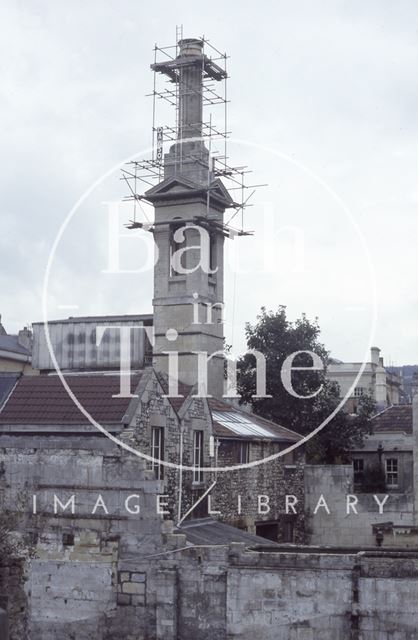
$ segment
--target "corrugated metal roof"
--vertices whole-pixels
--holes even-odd
[[[17,384],[13,392],[0,412],[0,424],[89,424],[88,420],[80,411],[63,386],[58,376],[54,375],[41,375],[39,376],[23,376]],[[64,377],[70,388],[81,404],[97,422],[111,424],[120,423],[128,408],[131,398],[115,398],[111,396],[120,392],[120,375],[91,375],[72,375]],[[136,374],[131,377],[131,388],[133,393],[139,382],[140,375]]]
[[[55,320],[48,320],[48,324],[61,324],[68,323],[72,324],[79,323],[94,323],[106,321],[118,322],[119,321],[145,321],[153,319],[153,314],[125,314],[123,315],[111,315],[89,316],[71,316],[67,318]],[[31,323],[34,325],[45,325],[43,321]]]

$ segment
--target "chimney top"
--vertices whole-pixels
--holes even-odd
[[[203,48],[203,42],[201,39],[191,38],[186,39],[178,41],[179,49],[179,56],[198,56],[202,54]]]
[[[373,347],[371,347],[371,362],[376,365],[379,365],[380,350],[381,349],[375,346]]]

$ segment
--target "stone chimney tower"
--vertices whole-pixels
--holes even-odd
[[[191,385],[198,382],[198,351],[208,355],[207,393],[220,398],[224,391],[224,360],[221,353],[224,347],[223,317],[224,287],[224,240],[227,235],[224,224],[224,210],[234,204],[224,185],[214,174],[209,152],[202,137],[203,123],[204,82],[209,78],[213,84],[226,78],[226,72],[204,54],[202,39],[183,39],[178,42],[177,57],[150,66],[155,72],[164,74],[175,86],[177,121],[176,138],[163,161],[163,179],[143,195],[155,208],[154,236],[157,253],[154,274],[154,297],[153,301],[155,340],[153,363],[156,370],[169,374],[169,353],[178,352],[178,380]]]

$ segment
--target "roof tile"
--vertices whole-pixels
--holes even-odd
[[[80,411],[67,392],[58,376],[42,375],[38,376],[22,376],[0,413],[0,424],[52,424],[70,423],[83,424],[88,423],[87,417]],[[71,375],[65,377],[66,382],[80,403],[90,414],[97,421],[101,423],[120,423],[128,408],[131,398],[115,398],[111,396],[119,393],[120,385],[120,375],[102,375]],[[139,382],[140,374],[134,374],[131,379],[131,388],[133,392]]]
[[[372,427],[374,433],[392,433],[390,432],[412,434],[413,429],[412,412],[412,405],[393,405],[372,418]]]

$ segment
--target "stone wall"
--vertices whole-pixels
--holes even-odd
[[[28,606],[23,608],[28,620],[28,633],[21,631],[15,638],[21,640],[135,640],[148,637],[148,628],[155,628],[155,609],[145,601],[145,582],[139,582],[149,569],[149,561],[146,569],[134,569],[129,557],[134,556],[136,561],[170,548],[170,536],[162,530],[163,522],[156,508],[156,496],[162,492],[162,484],[152,478],[143,461],[114,445],[105,437],[92,435],[67,438],[53,435],[0,436],[0,460],[3,464],[2,489],[6,506],[14,505],[18,512],[17,530],[31,534],[34,545],[34,555],[26,565],[26,588],[28,595]],[[128,513],[125,508],[125,499],[130,495],[135,496],[131,506],[140,505],[139,513]],[[71,504],[55,508],[54,495],[64,504],[74,495],[74,510]],[[33,495],[37,496],[37,513],[32,513]],[[94,514],[94,508],[100,496],[101,502]],[[148,581],[152,590],[152,578]],[[19,495],[24,503],[19,504]]]
[[[188,639],[199,640],[253,640],[257,637],[267,640],[368,640],[415,640],[418,617],[416,602],[418,595],[418,556],[416,552],[408,557],[389,552],[371,553],[317,553],[304,550],[269,552],[246,551],[242,545],[233,545],[229,548],[196,548],[183,552],[182,561],[166,560],[164,569],[160,569],[160,593],[164,594],[166,611],[169,615],[169,602],[177,602],[177,610],[155,636],[160,640]]]
[[[8,557],[2,557],[0,561],[0,608],[7,613],[7,625],[0,621],[0,638],[8,638],[11,640],[21,640],[26,638],[27,629],[28,613],[26,587],[25,565],[23,559]],[[9,627],[9,636],[6,635],[6,627]]]
[[[303,453],[298,451],[294,464],[286,465],[282,457],[247,468],[229,471],[225,473],[219,472],[216,477],[217,483],[213,491],[212,509],[219,512],[218,518],[239,527],[244,528],[252,533],[256,533],[256,523],[278,521],[278,530],[277,541],[304,543],[305,539],[304,522],[304,472]],[[252,444],[250,461],[262,459],[279,452],[278,444],[266,443],[261,450]],[[229,456],[227,447],[222,443],[219,449],[219,466],[236,465],[236,460]],[[289,505],[286,510],[286,495],[296,497],[297,502],[293,510]],[[267,496],[260,499],[263,504],[259,505],[258,496]],[[239,509],[238,496],[240,496],[241,509]]]
[[[306,522],[307,534],[310,544],[317,545],[349,546],[376,545],[375,533],[372,527],[380,524],[391,522],[400,527],[410,528],[413,523],[413,494],[391,493],[383,507],[383,513],[379,514],[379,506],[372,494],[360,493],[354,490],[353,477],[353,470],[351,465],[306,465],[305,470],[305,490]],[[392,532],[385,535],[383,544],[396,546],[402,543],[399,537]],[[350,494],[355,495],[358,501],[355,507],[358,513],[354,513],[352,509],[347,514],[347,498]],[[315,512],[321,495],[325,500],[330,513],[321,505]],[[386,494],[377,494],[377,498],[382,502]]]
[[[164,487],[163,492],[168,495],[167,517],[178,520],[180,512],[184,515],[192,506],[203,492],[210,486],[213,476],[211,471],[204,471],[202,483],[194,484],[191,470],[183,470],[181,480],[179,468],[180,456],[184,466],[189,467],[193,466],[193,434],[194,430],[204,431],[204,466],[208,468],[214,463],[209,454],[209,441],[211,433],[211,419],[207,402],[204,398],[187,399],[182,407],[181,416],[177,414],[169,400],[164,397],[165,392],[156,377],[150,370],[148,377],[143,380],[144,388],[139,390],[141,401],[133,420],[133,443],[142,452],[151,456],[151,433],[153,427],[164,427],[164,457],[165,461],[177,466],[173,467],[162,466]],[[147,463],[148,468],[152,467],[151,463]]]
[[[291,460],[280,458],[245,469],[215,473],[210,468],[214,466],[236,466],[238,462],[235,448],[239,443],[221,440],[215,456],[210,457],[209,444],[212,433],[212,421],[207,401],[203,398],[187,398],[178,414],[174,409],[155,375],[150,371],[142,377],[140,391],[141,401],[133,419],[132,441],[141,452],[151,455],[151,432],[153,427],[164,427],[164,457],[167,462],[178,465],[182,451],[182,464],[189,468],[193,463],[193,430],[201,430],[204,434],[204,464],[203,483],[193,483],[192,471],[163,466],[164,484],[164,493],[168,495],[168,517],[177,520],[189,510],[215,480],[216,484],[211,493],[211,509],[219,519],[254,532],[257,522],[279,521],[278,540],[289,540],[289,530],[293,531],[290,541],[304,542],[303,452],[298,450]],[[250,461],[260,460],[279,452],[279,443],[266,442],[262,443],[250,442]],[[286,513],[285,494],[295,495],[298,501],[295,515],[291,509]],[[258,507],[258,495],[268,496],[269,512],[264,514]],[[207,500],[193,511],[193,517],[207,515]],[[240,514],[237,503],[240,494],[242,509]]]

